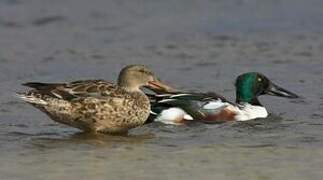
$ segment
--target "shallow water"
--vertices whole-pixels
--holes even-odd
[[[10,0],[0,0],[0,143],[0,179],[174,179],[321,179],[323,166],[323,94],[322,90],[323,76],[323,31],[322,14],[323,2],[318,0],[301,0],[285,1],[269,0],[261,3],[255,0],[209,1],[130,1],[64,1],[34,0],[30,1]],[[271,97],[262,97],[261,101],[272,113],[269,118],[242,123],[233,123],[213,125],[207,124],[193,124],[185,127],[167,126],[156,123],[133,129],[127,137],[109,136],[95,136],[81,133],[77,130],[55,123],[39,111],[15,98],[14,92],[24,90],[19,84],[26,81],[68,81],[82,79],[102,78],[113,81],[121,67],[131,63],[146,64],[153,69],[160,78],[181,88],[202,91],[216,91],[234,101],[234,88],[233,83],[236,76],[247,71],[258,71],[264,73],[276,83],[302,96],[298,101]]]

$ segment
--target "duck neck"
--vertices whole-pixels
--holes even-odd
[[[138,86],[123,86],[125,85],[121,86],[119,84],[119,88],[120,87],[126,91],[129,92],[142,92]]]
[[[250,100],[247,101],[242,99],[237,98],[236,101],[237,104],[246,104],[247,103],[254,106],[259,106],[263,107],[263,105],[259,102],[258,98],[254,98]]]
[[[135,83],[124,78],[119,78],[118,81],[117,85],[128,92],[141,92],[140,87],[139,85]]]

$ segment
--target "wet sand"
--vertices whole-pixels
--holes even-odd
[[[137,0],[129,2],[123,1],[65,1],[33,0],[28,2],[17,0],[0,0],[0,155],[0,179],[186,179],[321,179],[323,164],[323,96],[322,88],[323,76],[323,2],[316,0],[275,1],[271,0],[261,3],[255,0],[215,1],[147,1]],[[166,126],[156,123],[131,130],[129,137],[107,136],[96,136],[84,134],[75,129],[55,123],[39,111],[15,98],[13,93],[25,89],[19,85],[26,81],[47,81],[51,82],[101,78],[114,81],[120,68],[127,64],[146,64],[158,74],[160,78],[180,88],[199,91],[216,91],[234,101],[234,80],[237,75],[249,71],[257,71],[265,74],[278,84],[302,96],[300,100],[289,100],[266,96],[261,97],[261,101],[272,114],[269,118],[242,123],[233,123],[213,125],[195,124],[185,127]]]

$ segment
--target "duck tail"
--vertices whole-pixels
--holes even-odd
[[[26,102],[31,103],[29,104],[42,105],[47,105],[48,103],[39,97],[38,97],[33,94],[20,93],[16,93],[15,96],[21,99]]]
[[[24,83],[21,85],[33,88],[39,90],[43,90],[50,89],[59,85],[60,85],[62,84],[54,83],[49,83],[33,82],[26,82],[28,83]]]

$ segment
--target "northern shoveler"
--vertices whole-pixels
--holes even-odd
[[[152,72],[146,67],[142,65],[129,65],[122,69],[119,75],[117,85],[103,80],[90,80],[78,81],[67,83],[45,83],[31,82],[23,84],[34,89],[27,92],[18,94],[20,98],[44,112],[52,119],[57,122],[65,124],[89,132],[112,133],[123,133],[130,129],[144,124],[150,113],[150,103],[149,99],[139,88],[145,86],[154,89],[159,89],[168,88],[167,85],[158,80]]]
[[[288,98],[298,98],[299,96],[280,87],[272,82],[262,74],[255,72],[250,72],[240,75],[236,80],[236,103],[233,103],[215,93],[192,93],[174,92],[166,94],[158,93],[154,95],[149,94],[152,105],[152,113],[148,121],[159,121],[168,124],[182,124],[190,120],[199,120],[205,122],[241,121],[245,121],[260,118],[265,118],[269,115],[266,109],[258,100],[258,96],[263,95],[270,95]]]

